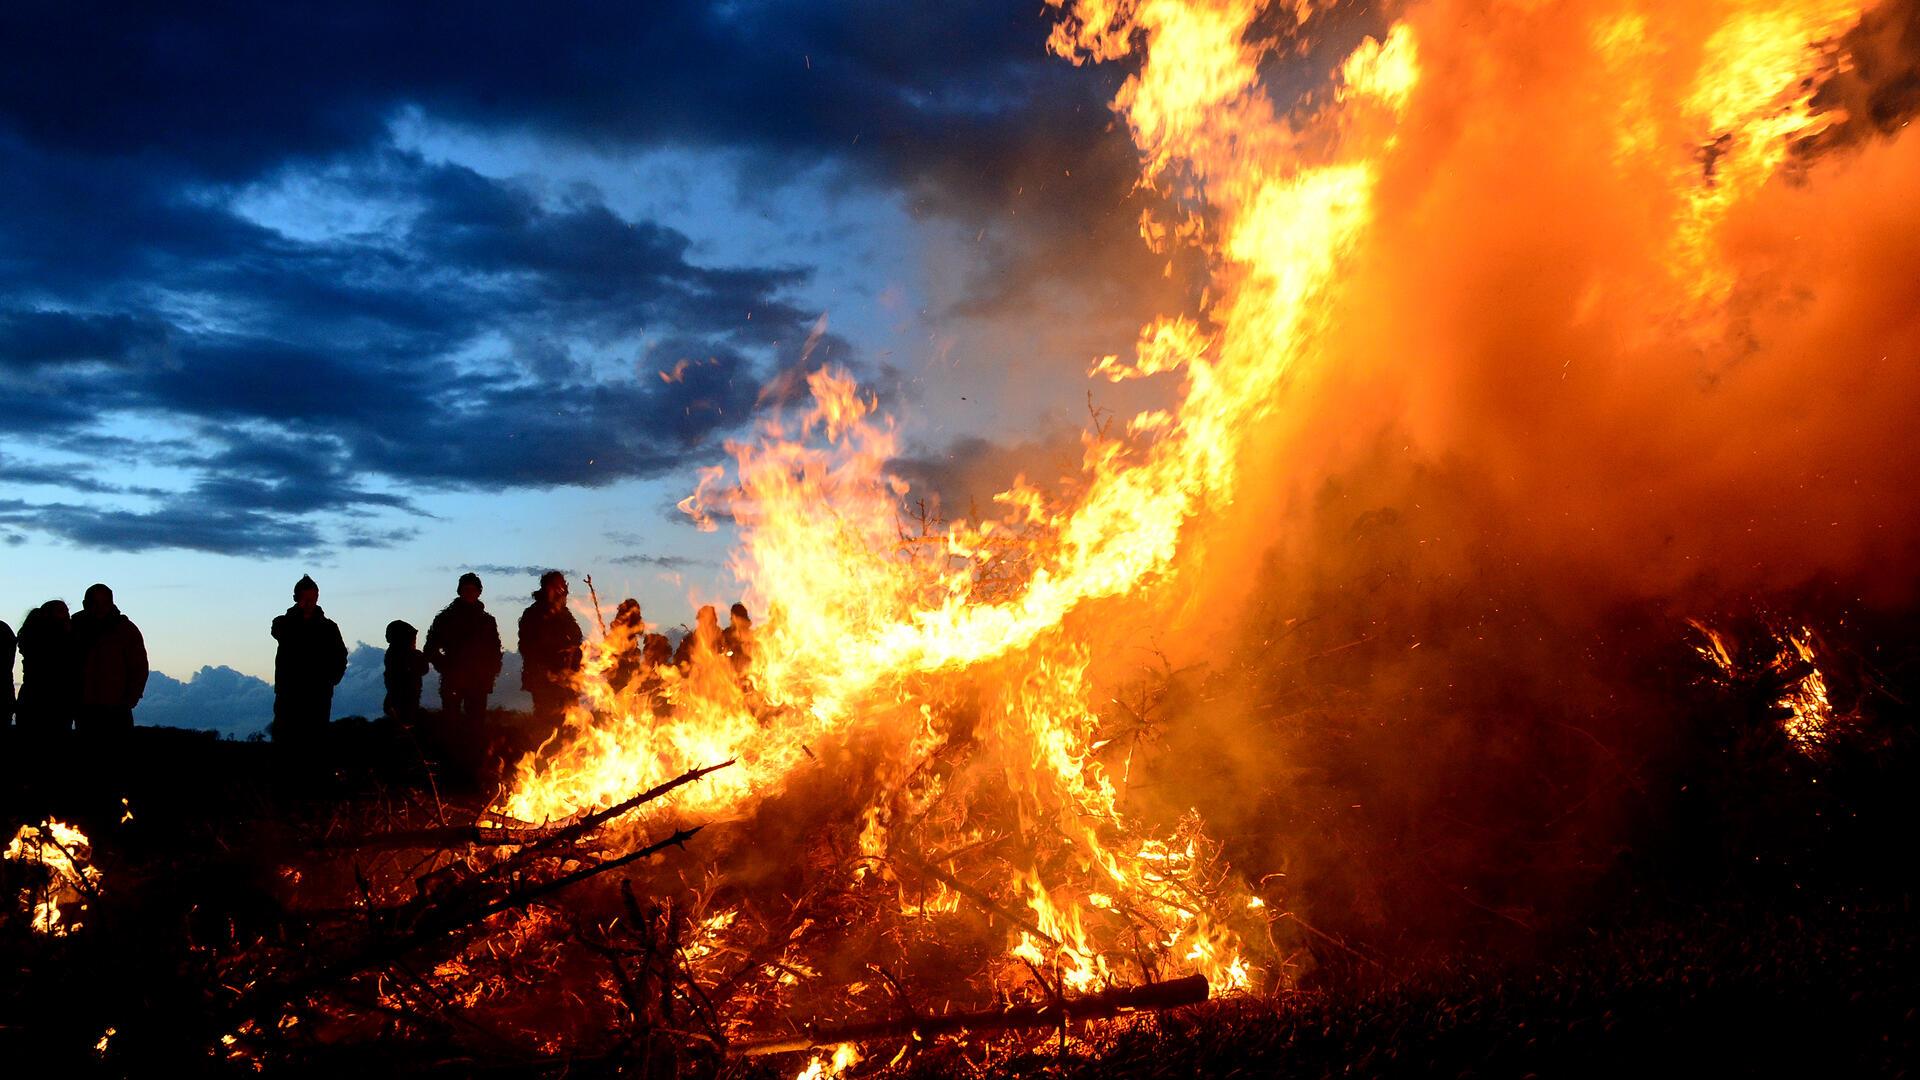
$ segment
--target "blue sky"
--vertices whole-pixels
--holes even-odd
[[[910,444],[899,468],[923,490],[983,497],[1016,466],[1053,466],[1085,417],[1087,360],[1125,347],[1141,320],[1180,301],[1134,233],[1146,196],[1133,190],[1133,150],[1104,105],[1124,71],[1075,67],[1045,55],[1046,13],[1038,4],[599,4],[556,17],[518,4],[464,4],[457,13],[354,2],[206,8],[196,15],[45,4],[0,14],[0,375],[0,618],[104,580],[146,633],[156,669],[182,677],[210,663],[266,675],[273,651],[265,628],[307,572],[349,640],[376,642],[392,617],[426,625],[464,567],[480,567],[495,611],[517,613],[542,565],[593,574],[607,603],[635,594],[656,621],[681,622],[694,602],[729,599],[725,535],[698,534],[670,510],[705,465],[823,361],[852,367],[901,419]]]

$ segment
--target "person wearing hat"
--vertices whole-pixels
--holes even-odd
[[[540,578],[540,586],[518,621],[518,650],[522,659],[522,686],[533,698],[534,716],[542,722],[557,726],[564,718],[568,707],[578,702],[578,677],[583,655],[583,631],[567,604],[568,584],[564,572],[550,569]]]
[[[293,586],[294,605],[272,621],[271,634],[278,643],[275,660],[274,715],[270,730],[275,742],[310,743],[321,736],[330,720],[332,693],[344,675],[349,655],[336,622],[325,616],[318,604],[319,587],[310,576],[304,576]]]
[[[442,706],[448,720],[462,718],[479,727],[485,719],[487,702],[502,667],[502,652],[497,623],[481,602],[482,581],[471,571],[459,577],[456,599],[436,615],[429,627],[423,651],[434,668],[439,671]]]

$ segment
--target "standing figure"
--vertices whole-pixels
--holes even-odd
[[[82,612],[71,619],[74,648],[78,656],[80,675],[80,703],[76,721],[80,733],[118,734],[130,731],[133,725],[133,710],[143,695],[150,670],[143,636],[135,624],[115,606],[110,587],[96,582],[84,594]]]
[[[621,601],[609,625],[607,634],[609,646],[615,657],[608,670],[609,685],[616,695],[624,693],[642,670],[646,635],[644,618],[639,602],[631,597]]]
[[[711,605],[704,605],[696,612],[696,624],[693,630],[682,639],[675,653],[674,662],[684,669],[721,654],[724,644],[724,634],[718,622],[716,609]]]
[[[383,703],[383,714],[407,723],[414,723],[418,717],[424,677],[429,667],[426,656],[416,646],[418,630],[406,621],[396,620],[386,626],[385,637],[388,646],[384,660],[385,697]]]
[[[330,719],[333,691],[344,675],[349,655],[336,622],[325,616],[318,604],[319,588],[310,576],[304,576],[293,586],[294,605],[271,622],[271,634],[278,643],[275,660],[274,713],[270,731],[275,742],[310,745],[322,736]]]
[[[423,653],[441,676],[440,690],[442,706],[449,720],[463,718],[478,726],[485,720],[487,702],[501,669],[501,645],[496,621],[480,601],[482,581],[471,571],[459,577],[456,599],[436,615],[429,628]]]
[[[14,714],[15,696],[13,673],[16,651],[16,634],[4,621],[0,621],[0,666],[4,666],[4,678],[0,687],[0,727],[4,727],[11,723]]]
[[[669,639],[665,634],[654,632],[645,633],[645,644],[642,652],[641,669],[643,673],[642,685],[657,685],[660,680],[660,669],[673,665],[674,649]]]
[[[518,621],[518,649],[523,662],[521,686],[532,695],[534,716],[542,722],[557,725],[564,717],[566,708],[578,700],[577,676],[582,662],[583,631],[567,605],[568,583],[563,572],[551,569],[541,576],[540,587]]]
[[[22,673],[16,712],[21,730],[40,734],[70,731],[79,697],[79,671],[67,605],[62,600],[50,600],[28,612],[17,634]]]
[[[731,606],[729,624],[723,634],[723,651],[729,656],[736,671],[744,671],[750,662],[753,642],[753,624],[747,608],[743,603],[737,602]]]

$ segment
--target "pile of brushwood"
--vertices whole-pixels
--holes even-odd
[[[695,1070],[718,1053],[711,1022],[679,964],[679,914],[634,892],[620,871],[681,849],[699,832],[698,824],[635,824],[635,816],[674,790],[731,763],[715,762],[599,811],[557,823],[505,822],[485,812],[495,777],[461,771],[458,753],[436,754],[427,735],[388,724],[341,723],[326,744],[291,755],[267,743],[220,741],[198,733],[141,729],[111,743],[71,737],[10,740],[1,810],[9,823],[64,821],[89,839],[17,851],[0,868],[0,945],[10,976],[0,983],[0,1058],[110,1074],[160,1066],[210,1072],[333,1070],[379,1062],[379,1069],[535,1064],[554,1015],[514,1015],[529,984],[583,1004],[566,1026],[596,1030],[595,1050],[609,1059],[664,1072]],[[35,903],[59,895],[58,865],[87,862],[92,870],[70,882],[56,919]],[[561,956],[581,970],[555,970]]]
[[[492,817],[500,767],[544,738],[511,715],[494,716],[482,754],[443,731],[341,721],[324,746],[298,754],[186,732],[140,729],[121,743],[6,738],[0,745],[0,823],[67,822],[91,837],[93,876],[60,914],[69,935],[36,932],[31,907],[44,868],[16,858],[0,864],[0,1059],[70,1075],[374,1073],[792,1077],[833,1042],[858,1041],[863,1058],[848,1075],[1589,1075],[1624,1071],[1899,1075],[1916,1056],[1920,955],[1914,912],[1919,757],[1920,625],[1861,626],[1856,646],[1835,633],[1820,654],[1844,735],[1811,754],[1778,738],[1776,664],[1720,675],[1656,658],[1692,656],[1686,636],[1630,620],[1589,651],[1618,669],[1539,666],[1536,687],[1515,686],[1508,657],[1465,636],[1429,671],[1436,635],[1419,651],[1342,626],[1297,631],[1299,661],[1249,652],[1257,673],[1174,674],[1114,703],[1110,745],[1140,756],[1139,789],[1194,794],[1236,866],[1275,865],[1267,844],[1284,842],[1295,881],[1271,885],[1312,954],[1282,993],[1191,1004],[1206,988],[1173,979],[1140,992],[1071,998],[1046,989],[1020,1005],[953,1015],[952,996],[894,971],[985,968],[946,941],[882,933],[870,906],[900,902],[893,889],[806,891],[808,882],[850,878],[849,853],[770,834],[766,848],[712,842],[726,824],[679,819],[662,789],[635,792],[607,811],[558,823]],[[1204,718],[1255,716],[1266,751],[1236,763]],[[991,931],[965,947],[985,949],[1021,919],[1006,903],[962,892],[961,911]],[[939,852],[897,866],[904,881],[938,881]],[[835,787],[824,771],[792,798],[827,805]],[[1671,702],[1657,726],[1641,723],[1648,702]],[[1207,784],[1182,782],[1179,761],[1207,771]],[[828,987],[839,1001],[805,1000],[805,987]],[[857,822],[852,802],[825,816]]]
[[[492,812],[499,764],[538,739],[497,717],[493,769],[470,774],[430,731],[339,723],[326,744],[291,751],[265,743],[229,743],[185,732],[138,730],[118,744],[69,739],[20,745],[11,760],[37,763],[7,777],[5,811],[18,821],[58,820],[82,830],[90,845],[52,848],[46,860],[9,860],[0,890],[0,950],[16,977],[0,988],[0,1052],[85,1075],[163,1068],[220,1074],[381,1072],[606,1075],[792,1074],[821,1048],[852,1042],[903,1060],[960,1034],[990,1053],[1047,1040],[1051,1033],[1095,1020],[1204,1002],[1209,986],[1197,976],[1071,995],[1034,970],[1031,993],[1012,999],[975,985],[1008,926],[1043,933],[1013,909],[940,868],[954,853],[931,854],[899,872],[960,889],[973,903],[959,916],[979,930],[960,947],[929,921],[899,919],[900,886],[872,875],[856,888],[858,801],[809,817],[777,807],[763,817],[795,835],[748,834],[774,846],[774,857],[679,817],[667,796],[733,764],[716,761],[594,812],[558,822],[512,822]],[[92,868],[66,895],[53,934],[32,926],[35,902],[51,896],[49,864],[71,858]],[[818,808],[838,784],[824,768],[789,797]],[[969,858],[998,858],[993,844],[974,843]]]

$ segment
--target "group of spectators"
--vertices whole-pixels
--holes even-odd
[[[13,716],[24,731],[47,732],[75,729],[91,734],[107,734],[132,728],[134,708],[143,696],[150,671],[142,632],[115,606],[111,588],[97,582],[85,591],[81,613],[71,614],[64,600],[50,600],[28,612],[16,634],[6,623],[0,621],[0,659],[7,676],[0,680],[0,723]],[[17,650],[23,677],[16,701],[12,676]]]
[[[384,669],[384,714],[408,722],[418,717],[425,676],[431,669],[439,671],[441,708],[447,718],[477,725],[484,717],[502,668],[502,641],[496,619],[482,602],[483,583],[476,573],[460,576],[454,599],[432,619],[422,647],[416,627],[400,619],[387,624]],[[282,741],[311,738],[328,721],[333,690],[345,673],[346,649],[338,628],[318,607],[318,586],[307,576],[295,584],[295,605],[273,622],[277,642],[273,738]],[[738,671],[747,665],[752,639],[752,621],[744,604],[732,605],[729,626],[722,628],[712,605],[700,608],[694,627],[675,650],[664,634],[649,633],[638,601],[628,597],[620,603],[606,633],[614,652],[608,681],[617,693],[657,685],[662,668],[676,665],[684,671],[709,658],[726,660]],[[546,571],[518,621],[518,651],[522,659],[521,688],[531,695],[535,717],[556,725],[580,696],[579,680],[584,658],[584,633],[568,604],[569,584],[563,571]]]
[[[51,600],[28,613],[17,635],[0,621],[0,660],[8,676],[0,682],[0,724],[13,715],[24,730],[107,732],[129,729],[148,678],[147,654],[140,630],[116,608],[110,588],[98,583],[86,591],[82,612],[70,617],[65,601]],[[459,577],[455,599],[432,619],[422,648],[416,627],[399,619],[386,626],[384,713],[406,722],[418,718],[425,675],[439,671],[441,706],[447,718],[479,724],[502,669],[502,642],[496,620],[481,601],[483,583],[476,573]],[[345,674],[349,654],[338,626],[319,606],[319,585],[308,575],[293,586],[293,605],[271,622],[275,642],[273,739],[296,743],[316,739],[330,719],[333,693]],[[729,626],[721,628],[714,606],[700,607],[694,627],[675,649],[665,635],[648,631],[637,599],[622,600],[605,632],[615,654],[607,676],[616,693],[658,685],[662,669],[718,660],[744,670],[752,642],[752,621],[744,604],[732,605]],[[569,586],[564,572],[547,571],[518,620],[518,650],[522,659],[521,687],[532,696],[535,716],[556,724],[579,698],[584,651],[584,632],[568,605]],[[12,675],[16,646],[22,662],[22,682],[15,702]]]

